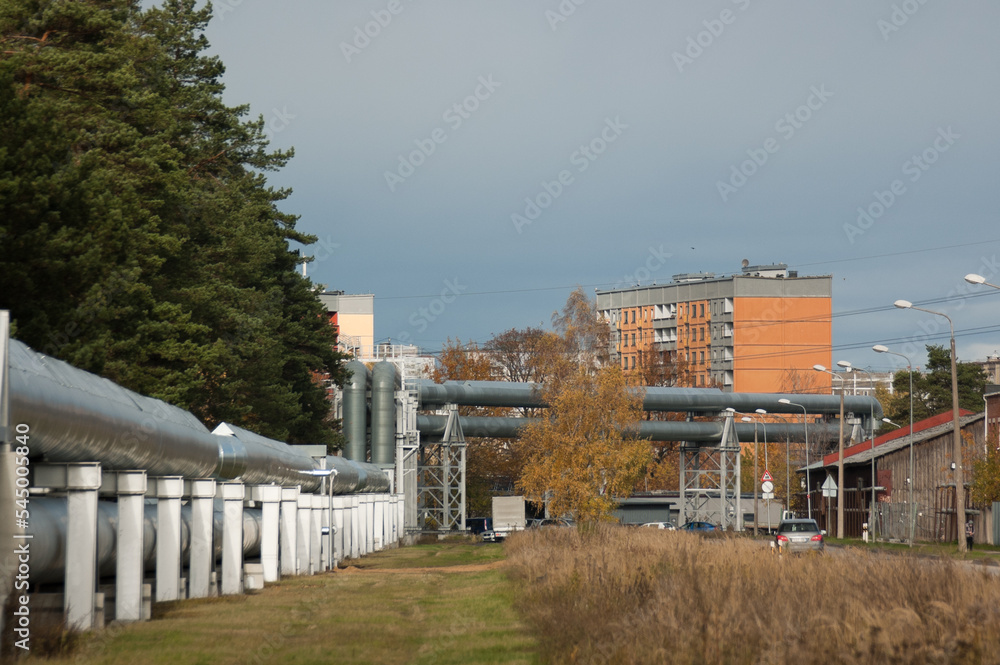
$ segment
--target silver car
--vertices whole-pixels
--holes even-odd
[[[788,519],[783,521],[778,525],[774,543],[780,553],[789,552],[807,552],[812,551],[823,552],[825,531],[820,529],[816,521],[811,519]]]

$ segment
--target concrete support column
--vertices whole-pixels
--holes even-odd
[[[311,565],[311,552],[312,536],[311,532],[312,516],[312,495],[300,493],[298,497],[297,511],[298,519],[296,542],[297,574],[313,575],[314,571]]]
[[[393,522],[394,508],[391,494],[385,494],[380,497],[383,508],[383,547],[390,547],[393,542],[392,536],[393,530]]]
[[[217,591],[211,588],[213,567],[215,562],[214,549],[214,500],[216,493],[216,481],[212,479],[193,479],[185,482],[185,494],[190,497],[191,511],[188,580],[188,594],[192,599],[216,595]]]
[[[362,535],[363,533],[361,521],[361,496],[357,494],[352,494],[350,511],[351,515],[351,557],[355,559],[362,555]]]
[[[158,499],[157,506],[155,601],[160,602],[181,599],[180,585],[181,569],[181,499],[185,490],[182,476],[160,476],[148,478],[149,495]]]
[[[398,496],[398,514],[397,518],[398,526],[398,538],[401,542],[405,535],[405,530],[406,500],[406,494],[401,492]]]
[[[322,572],[322,515],[324,496],[315,494],[311,495],[312,503],[312,508],[310,512],[310,567],[312,575]]]
[[[223,482],[217,484],[216,498],[221,498],[223,502],[222,570],[221,595],[233,595],[242,593],[243,573],[243,504],[245,489],[242,482]]]
[[[344,518],[343,497],[332,497],[331,529],[333,532],[331,559],[331,567],[335,568],[344,557]]]
[[[298,525],[297,510],[299,487],[282,487],[281,500],[279,535],[279,543],[280,571],[281,575],[297,575],[297,529]]]
[[[335,567],[335,549],[336,527],[333,515],[333,497],[329,495],[324,496],[323,525],[325,534],[324,539],[324,570],[329,570]]]
[[[280,506],[282,495],[282,487],[275,485],[256,485],[251,487],[251,498],[261,506],[262,512],[261,539],[261,563],[263,567],[263,576],[264,582],[276,582],[279,578],[279,556]]]
[[[38,464],[34,466],[36,486],[64,490],[67,495],[67,521],[66,552],[72,554],[65,556],[64,597],[63,605],[68,628],[87,631],[95,627],[95,600],[97,545],[97,513],[98,491],[101,486],[101,468],[100,463]]]
[[[366,554],[371,553],[375,551],[375,499],[373,495],[369,494],[363,498],[365,498],[366,541]]]
[[[147,487],[146,472],[142,470],[127,471],[107,471],[103,474],[101,492],[116,495],[118,511],[116,542],[115,619],[120,622],[142,621],[144,500]]]
[[[399,494],[392,494],[390,498],[390,503],[389,510],[391,522],[390,542],[394,545],[398,543],[399,539],[399,524],[398,520],[399,514],[398,506]]]
[[[372,506],[373,522],[372,527],[373,545],[373,551],[378,551],[383,549],[385,540],[385,515],[383,499],[383,495],[376,495],[372,497]]]

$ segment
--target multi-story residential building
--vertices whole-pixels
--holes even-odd
[[[645,353],[662,352],[671,359],[685,363],[694,386],[715,385],[731,392],[830,392],[831,376],[813,371],[813,364],[831,365],[832,343],[832,276],[799,276],[785,264],[750,266],[746,260],[739,274],[718,276],[708,273],[674,275],[670,284],[642,286],[597,292],[597,308],[612,325],[612,356],[628,371],[641,368]]]
[[[360,294],[354,295],[346,294],[342,291],[320,292],[319,299],[326,307],[328,316],[338,335],[338,346],[342,351],[357,357],[374,355],[374,294]]]

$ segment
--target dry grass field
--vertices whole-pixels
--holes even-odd
[[[813,556],[776,556],[762,542],[738,537],[707,538],[692,534],[606,526],[583,533],[569,528],[522,532],[507,542],[508,571],[519,587],[517,605],[526,624],[535,627],[546,663],[746,663],[789,664],[1000,663],[1000,578],[964,563],[843,549]]]

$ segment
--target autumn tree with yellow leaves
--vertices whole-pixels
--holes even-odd
[[[651,449],[648,441],[636,439],[637,425],[642,415],[642,392],[633,387],[618,366],[591,367],[582,366],[563,380],[547,385],[543,392],[549,407],[546,417],[527,426],[522,432],[520,443],[526,454],[526,462],[518,486],[535,503],[547,503],[549,514],[571,516],[579,522],[606,521],[617,504],[617,499],[630,495],[651,460]]]

